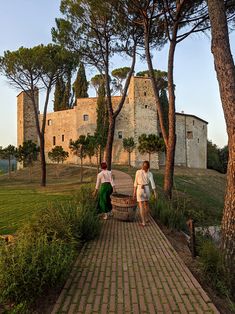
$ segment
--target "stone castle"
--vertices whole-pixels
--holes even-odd
[[[133,137],[136,143],[138,143],[138,138],[142,133],[150,134],[152,133],[160,135],[160,128],[157,116],[156,106],[150,79],[145,77],[135,77],[133,76],[131,80],[128,93],[122,110],[117,118],[116,125],[113,149],[113,162],[119,164],[128,164],[128,153],[123,150],[122,142],[125,137]],[[96,115],[97,97],[89,98],[77,99],[76,106],[72,109],[48,113],[45,134],[45,147],[46,155],[53,147],[58,145],[63,147],[65,151],[69,151],[69,157],[66,162],[71,163],[79,163],[78,157],[74,155],[69,148],[70,140],[76,140],[81,135],[94,134],[96,127]],[[176,145],[175,164],[193,168],[206,168],[207,160],[207,122],[197,116],[181,113],[176,113],[176,130],[177,140]],[[23,91],[17,97],[17,146],[21,145],[24,141],[31,140],[38,143],[33,107],[30,100]],[[141,155],[136,148],[131,155],[131,162],[132,166],[139,167],[144,159],[148,159],[148,155]],[[159,168],[159,165],[164,165],[164,153],[157,153],[152,155],[151,160],[151,168]],[[115,108],[121,96],[113,96],[113,102]]]

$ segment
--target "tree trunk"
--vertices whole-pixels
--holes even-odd
[[[96,155],[97,163],[97,175],[99,172],[99,150],[98,150]]]
[[[111,170],[112,160],[112,152],[114,136],[115,128],[115,118],[113,117],[109,117],[109,127],[107,141],[105,153],[105,157],[107,164],[108,170]]]
[[[208,8],[211,25],[212,45],[211,49],[214,57],[215,68],[219,85],[221,99],[227,128],[229,157],[227,172],[227,183],[222,224],[222,248],[224,249],[226,260],[230,273],[232,288],[235,289],[235,276],[234,272],[235,258],[235,70],[233,58],[231,53],[228,30],[224,1],[218,0],[208,0]]]
[[[42,134],[40,134],[40,150],[41,166],[41,186],[45,187],[46,185],[46,165],[45,152],[45,148],[44,135]]]
[[[8,160],[8,178],[12,177],[11,176],[11,158],[9,155]]]
[[[128,158],[129,167],[131,167],[131,153],[129,151],[128,155],[129,153]]]
[[[81,169],[80,178],[80,182],[83,182],[83,158],[80,158],[81,162]]]
[[[168,132],[168,144],[166,147],[166,161],[165,165],[164,184],[164,192],[166,197],[170,199],[172,198],[172,194],[174,174],[174,170],[175,148],[176,143],[175,124],[175,101],[174,82],[173,77],[174,63],[174,59],[176,43],[177,26],[175,26],[173,33],[173,37],[170,43],[169,53],[168,58],[168,88],[169,100],[168,123],[169,127]]]
[[[56,163],[56,178],[59,178],[59,171],[58,166],[59,168],[59,163]]]
[[[32,182],[32,164],[29,164],[29,178],[31,184]]]

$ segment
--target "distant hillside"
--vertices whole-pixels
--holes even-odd
[[[8,161],[6,160],[0,160],[0,173],[6,173],[8,170]],[[16,160],[12,160],[11,162],[12,170],[15,170],[16,168]]]

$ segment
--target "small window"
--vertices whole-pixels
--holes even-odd
[[[194,124],[194,119],[193,121],[193,126]]]
[[[56,145],[56,138],[57,137],[53,136],[53,145]]]
[[[122,131],[118,131],[118,139],[122,139]]]
[[[149,108],[148,107],[148,105],[145,105],[145,109]]]
[[[52,125],[52,120],[50,118],[48,121],[48,126]]]
[[[203,125],[203,131],[205,129],[205,125]]]
[[[144,96],[148,95],[146,94],[148,93],[144,92]]]
[[[193,132],[192,131],[188,131],[187,134],[187,139],[193,139]]]
[[[83,121],[88,121],[89,120],[89,116],[86,114],[84,115],[83,116]]]
[[[64,142],[64,135],[62,135],[62,142]]]
[[[199,139],[198,137],[198,144],[200,140]]]

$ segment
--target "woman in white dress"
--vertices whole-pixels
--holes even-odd
[[[137,171],[135,176],[134,187],[133,197],[136,198],[139,206],[141,219],[142,220],[141,225],[141,226],[145,226],[146,224],[149,220],[149,205],[150,193],[150,189],[149,185],[151,184],[151,186],[153,190],[155,198],[157,198],[157,195],[155,183],[153,178],[153,174],[149,171],[150,165],[148,161],[144,161],[142,167],[142,169],[138,170]]]

